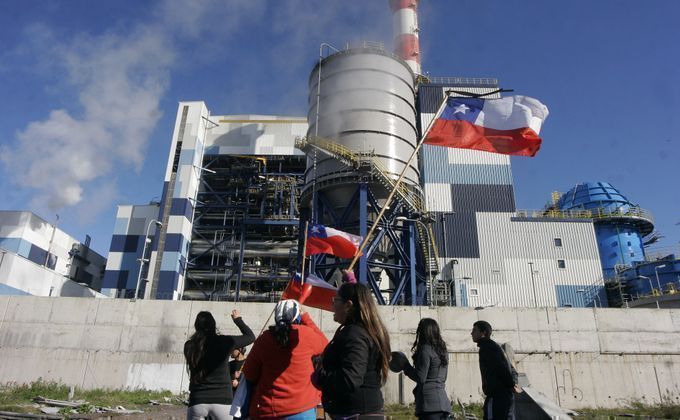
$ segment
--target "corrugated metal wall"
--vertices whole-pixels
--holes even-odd
[[[602,273],[593,224],[587,220],[569,221],[550,219],[516,219],[513,182],[509,156],[476,151],[424,145],[420,154],[422,184],[428,209],[435,219],[434,231],[443,269],[439,279],[447,282],[456,279],[459,286],[460,302],[470,306],[558,306],[563,305],[584,306],[584,289],[601,280]],[[421,129],[426,128],[434,116],[448,89],[462,90],[474,93],[485,93],[495,90],[497,86],[483,87],[424,85],[419,88],[418,99]],[[563,246],[555,246],[555,238],[561,238]],[[564,262],[564,268],[559,268],[558,259]],[[500,97],[497,93],[488,98]]]
[[[441,279],[447,281],[452,280],[454,276],[465,284],[469,306],[526,306],[553,307],[568,303],[574,306],[583,306],[583,296],[576,290],[584,290],[602,279],[602,271],[598,255],[593,224],[587,220],[575,222],[552,219],[537,221],[523,221],[513,220],[513,213],[493,213],[477,212],[476,217],[475,231],[455,231],[450,223],[444,223],[444,228],[437,231],[437,241],[446,242],[447,248],[452,251],[450,238],[457,237],[456,244],[476,242],[479,250],[479,256],[454,258],[459,262],[452,268],[452,257],[441,257],[442,270]],[[558,300],[557,289],[570,292],[572,296]],[[465,246],[454,245],[454,251],[466,250]],[[555,246],[555,238],[561,239],[562,247]],[[564,261],[564,268],[559,268],[558,260]],[[441,235],[446,229],[446,241]],[[456,216],[447,216],[447,221]]]

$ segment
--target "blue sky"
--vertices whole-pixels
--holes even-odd
[[[247,113],[306,116],[307,79],[323,41],[340,47],[357,40],[381,41],[391,49],[391,13],[385,0],[234,0],[174,1],[4,0],[0,17],[0,185],[3,209],[29,209],[51,221],[59,214],[61,228],[80,239],[90,233],[94,249],[107,255],[117,204],[144,203],[160,195],[177,105],[179,100],[204,100],[213,114]],[[678,168],[680,117],[680,48],[680,30],[675,20],[680,14],[680,2],[613,0],[556,2],[541,0],[434,0],[422,2],[419,13],[423,70],[434,76],[495,77],[518,94],[536,97],[547,105],[551,113],[542,130],[543,146],[536,158],[512,158],[518,208],[541,209],[555,190],[564,192],[581,181],[607,181],[655,215],[657,228],[664,236],[659,246],[680,248],[680,194]]]

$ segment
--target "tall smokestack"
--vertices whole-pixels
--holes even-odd
[[[393,12],[393,25],[395,52],[398,56],[407,62],[416,75],[421,75],[420,54],[419,45],[417,11],[418,0],[389,0],[390,7]]]

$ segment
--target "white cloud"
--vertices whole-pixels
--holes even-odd
[[[52,110],[46,119],[32,122],[17,134],[17,144],[2,149],[2,160],[11,172],[19,185],[37,190],[39,198],[46,201],[50,211],[75,205],[83,200],[84,184],[97,178],[109,176],[113,167],[121,165],[140,169],[149,136],[161,115],[159,102],[168,85],[168,67],[174,59],[174,53],[160,30],[153,27],[140,27],[128,35],[108,34],[95,37],[81,37],[68,43],[50,42],[50,55],[61,60],[54,70],[63,72],[73,89],[77,90],[82,113],[63,109]]]
[[[167,0],[160,3],[155,12],[157,19],[165,23],[168,27],[182,38],[195,39],[201,38],[201,44],[205,49],[206,43],[217,42],[226,45],[228,36],[250,25],[254,25],[262,16],[266,8],[272,6],[266,0],[196,0],[188,2],[183,0]]]
[[[150,137],[161,116],[160,102],[169,85],[170,73],[180,53],[178,45],[184,37],[195,38],[212,32],[229,33],[237,30],[243,15],[263,10],[261,1],[236,1],[227,7],[216,0],[186,3],[173,0],[161,2],[154,15],[156,22],[141,23],[125,31],[119,27],[103,34],[82,34],[67,40],[58,40],[46,26],[34,24],[26,28],[27,41],[17,49],[21,55],[34,57],[37,72],[47,80],[48,89],[61,90],[64,98],[78,98],[73,107],[52,110],[46,118],[31,122],[17,133],[16,142],[0,148],[0,159],[17,185],[36,191],[32,205],[43,208],[45,204],[52,211],[94,200],[101,191],[93,183],[112,176],[113,170],[141,169]],[[107,197],[117,196],[115,184],[106,184]],[[221,18],[224,25],[216,25]]]
[[[18,131],[15,142],[0,148],[0,160],[17,185],[35,193],[33,204],[44,204],[50,212],[91,202],[103,180],[114,177],[117,171],[141,170],[150,138],[162,114],[160,103],[169,87],[171,71],[178,68],[193,68],[202,60],[212,60],[247,48],[241,44],[240,50],[229,46],[230,37],[270,19],[271,31],[278,36],[275,44],[262,51],[253,43],[253,66],[261,70],[248,72],[242,65],[251,61],[234,60],[232,71],[244,71],[242,86],[260,86],[264,71],[286,80],[294,80],[300,95],[287,95],[281,105],[299,104],[306,88],[304,82],[316,56],[309,46],[318,42],[336,39],[368,38],[379,39],[389,25],[369,25],[373,21],[390,22],[390,11],[385,3],[368,5],[364,2],[312,2],[293,0],[277,4],[275,10],[265,0],[204,0],[188,2],[168,0],[159,3],[151,14],[151,22],[120,25],[114,24],[102,33],[83,33],[59,40],[48,27],[38,24],[28,25],[24,44],[15,49],[17,55],[34,63],[32,71],[42,78],[48,91],[60,101],[44,118],[34,120]],[[108,196],[116,196],[115,184],[111,184]],[[234,100],[237,91],[230,91],[230,100]],[[254,95],[248,90],[245,99]]]
[[[95,222],[99,214],[113,208],[116,202],[122,198],[118,190],[117,185],[114,179],[102,180],[91,185],[88,192],[88,206],[79,206],[75,209],[75,213],[78,222],[81,226],[85,226]]]

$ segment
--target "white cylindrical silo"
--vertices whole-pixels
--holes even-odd
[[[309,125],[308,136],[326,138],[358,153],[373,153],[373,157],[395,181],[405,167],[417,144],[418,136],[416,121],[414,75],[409,66],[402,60],[378,48],[357,48],[336,53],[323,59],[312,71],[309,81]],[[314,155],[309,155],[304,196],[308,199],[315,181],[317,191],[329,191],[328,197],[337,210],[347,206],[353,190],[366,175],[323,153],[317,153],[314,168]],[[406,170],[403,182],[420,194],[418,163],[415,158]],[[371,185],[372,193],[380,200],[385,199],[389,191],[377,182]],[[318,128],[317,123],[317,90],[320,81],[318,104]]]

